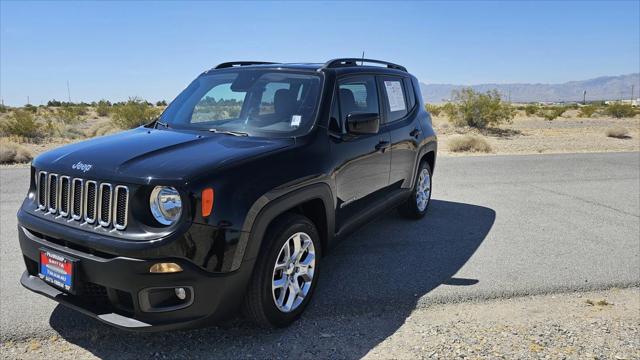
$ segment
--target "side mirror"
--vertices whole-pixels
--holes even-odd
[[[373,134],[377,134],[379,130],[380,123],[380,119],[379,114],[375,113],[351,113],[347,115],[346,128],[347,126],[347,133],[354,135]]]

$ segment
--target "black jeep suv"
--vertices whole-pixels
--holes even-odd
[[[437,145],[429,114],[425,110],[417,80],[400,65],[369,59],[336,59],[323,64],[294,64],[251,62],[227,62],[201,74],[171,103],[156,121],[135,129],[58,148],[37,157],[32,163],[30,190],[18,213],[19,240],[26,267],[20,283],[25,287],[104,322],[124,329],[155,330],[200,326],[230,315],[238,308],[259,324],[279,327],[288,325],[299,317],[311,299],[322,267],[322,257],[337,240],[385,209],[396,207],[407,217],[421,219],[429,205]]]

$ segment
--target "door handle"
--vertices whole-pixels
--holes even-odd
[[[412,130],[409,135],[415,138],[417,138],[421,135],[422,131],[417,128],[416,128]]]
[[[376,150],[383,152],[388,148],[389,148],[390,144],[388,141],[380,141],[375,147]]]

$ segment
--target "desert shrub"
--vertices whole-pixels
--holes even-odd
[[[85,133],[85,137],[90,137],[102,136],[108,134],[113,133],[120,130],[114,126],[113,122],[109,121],[104,121],[104,120],[96,123],[88,129]]]
[[[509,104],[504,103],[496,90],[489,91],[485,93],[479,93],[470,88],[466,88],[459,91],[454,91],[453,98],[455,102],[445,109],[451,123],[457,126],[467,126],[479,128],[485,128],[489,126],[494,126],[511,121],[515,115],[515,109]]]
[[[599,108],[595,105],[588,105],[580,107],[579,111],[578,116],[582,118],[588,118],[595,114],[598,109]]]
[[[147,102],[137,98],[130,98],[127,102],[122,105],[115,106],[112,110],[113,113],[112,120],[115,125],[120,128],[125,129],[133,128],[141,125],[149,123],[155,119],[160,114],[160,110],[151,106]]]
[[[53,99],[47,102],[47,104],[48,107],[58,107],[62,106],[62,103],[60,101]]]
[[[487,153],[491,151],[491,147],[485,139],[479,136],[471,135],[467,135],[463,136],[459,136],[455,137],[449,140],[448,146],[450,151],[455,152],[483,152]]]
[[[627,129],[622,127],[614,127],[607,129],[605,133],[607,137],[609,137],[621,139],[625,139],[630,137]]]
[[[63,106],[56,110],[55,115],[59,120],[66,124],[75,124],[79,123],[82,119],[81,117],[82,113],[86,114],[86,109],[79,106]]]
[[[8,112],[8,107],[4,105],[0,104],[0,113],[4,113]]]
[[[524,110],[527,116],[532,116],[537,114],[539,110],[539,106],[535,104],[529,104],[524,107]]]
[[[96,111],[98,115],[99,116],[103,117],[108,116],[111,110],[111,103],[108,101],[104,100],[100,100],[96,105]]]
[[[606,113],[611,116],[617,118],[623,118],[632,117],[635,115],[635,111],[631,104],[616,103],[612,103],[606,106]]]
[[[27,111],[18,109],[8,116],[0,125],[0,129],[4,135],[15,136],[27,138],[36,138],[40,136],[40,126],[32,113]]]
[[[432,115],[435,116],[439,116],[440,112],[441,114],[442,107],[434,104],[426,104],[425,107],[428,112]]]
[[[167,106],[167,101],[165,100],[161,100],[156,102],[156,106],[160,107],[164,106]]]
[[[29,150],[22,146],[14,143],[2,141],[0,144],[0,164],[25,163],[31,161],[33,157]]]
[[[37,107],[31,104],[26,104],[23,108],[23,109],[32,113],[36,113],[37,111]]]
[[[564,113],[567,109],[567,107],[563,106],[548,106],[550,107],[545,107],[541,109],[540,108],[539,115],[540,115],[546,119],[546,120],[551,121],[563,115]]]

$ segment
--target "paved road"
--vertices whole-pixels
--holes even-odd
[[[17,246],[15,213],[26,191],[28,169],[1,169],[0,238],[1,252],[0,305],[2,341],[57,335],[102,357],[150,356],[161,350],[169,357],[199,355],[273,357],[360,357],[396,331],[413,309],[436,303],[586,289],[621,287],[640,284],[640,153],[610,153],[518,156],[457,157],[439,158],[436,169],[433,198],[428,216],[420,221],[406,221],[391,211],[355,233],[324,259],[324,268],[314,302],[302,320],[289,329],[277,331],[258,330],[239,320],[205,330],[149,335],[122,333],[66,309],[21,288],[17,280],[24,267]]]

